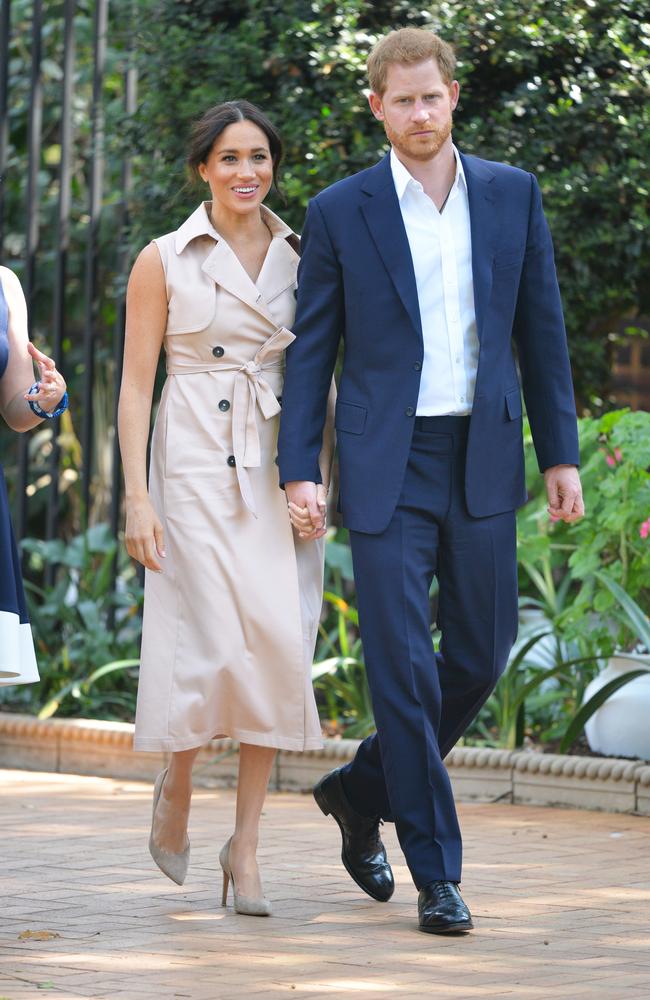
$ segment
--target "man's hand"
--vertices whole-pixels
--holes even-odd
[[[544,477],[547,492],[548,504],[547,510],[552,521],[561,520],[567,523],[572,523],[583,517],[585,512],[580,477],[577,468],[571,465],[556,465],[545,470]]]
[[[311,540],[322,537],[326,530],[326,490],[323,486],[307,481],[297,481],[284,484],[291,522],[301,538]]]

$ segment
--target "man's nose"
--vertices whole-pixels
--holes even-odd
[[[412,117],[414,121],[419,122],[423,122],[427,120],[429,116],[429,113],[422,103],[417,103],[414,108]]]

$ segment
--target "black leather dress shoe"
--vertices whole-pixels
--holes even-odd
[[[468,931],[473,928],[470,911],[462,899],[456,882],[437,880],[426,885],[420,890],[418,902],[419,930],[430,933],[460,933]]]
[[[360,888],[376,900],[384,902],[392,896],[394,889],[393,873],[387,860],[386,851],[379,835],[379,817],[366,817],[356,812],[347,800],[341,781],[339,768],[323,777],[315,787],[313,793],[318,806],[326,816],[331,814],[339,826],[342,836],[342,861],[347,871]]]

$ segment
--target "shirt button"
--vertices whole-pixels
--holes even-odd
[[[422,366],[420,362],[415,362],[413,365],[413,370],[417,372],[421,371]]]
[[[465,399],[462,395],[460,398],[460,402],[463,403],[465,402]]]
[[[212,348],[212,353],[215,357],[220,358],[224,355],[224,348],[220,346],[216,346]]]
[[[405,411],[405,415],[408,417],[412,417],[414,415],[415,411],[413,407],[409,406],[410,407],[407,407]]]
[[[220,411],[224,412],[228,411],[230,407],[230,403],[228,400],[224,399],[220,401],[218,405]]]
[[[230,455],[227,460],[227,464],[231,467],[235,467],[236,463],[236,461],[234,455]]]

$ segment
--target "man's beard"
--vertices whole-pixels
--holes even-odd
[[[439,152],[451,133],[453,124],[451,112],[449,118],[442,126],[437,126],[431,123],[426,126],[428,132],[427,136],[416,136],[412,134],[395,130],[389,125],[388,121],[384,119],[384,125],[386,136],[396,151],[411,159],[425,161],[433,159]],[[411,131],[416,131],[413,127]]]

